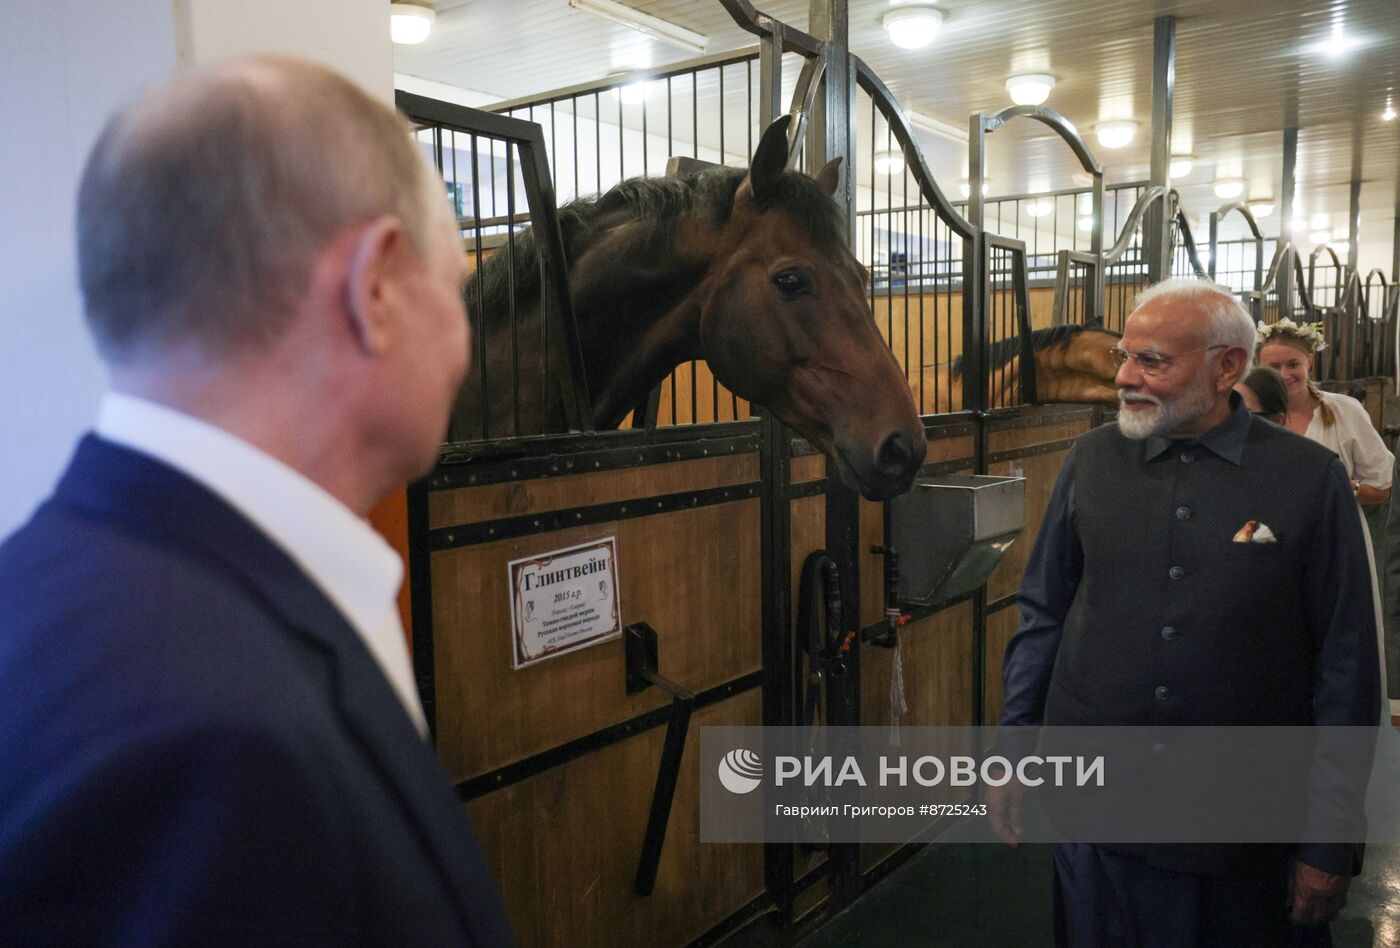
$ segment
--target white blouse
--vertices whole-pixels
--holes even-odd
[[[1347,472],[1348,478],[1378,489],[1385,489],[1391,485],[1394,458],[1375,429],[1365,408],[1358,400],[1349,396],[1322,391],[1321,396],[1334,415],[1335,421],[1331,427],[1324,425],[1321,410],[1315,411],[1306,432],[1307,437],[1327,447],[1339,456]]]

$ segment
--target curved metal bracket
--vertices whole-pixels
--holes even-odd
[[[1076,126],[1061,114],[1043,106],[1010,106],[993,114],[977,113],[983,130],[990,134],[1014,118],[1024,117],[1039,121],[1056,131],[1080,160],[1083,170],[1092,174],[1103,175],[1103,167],[1094,157]]]
[[[938,217],[950,226],[954,233],[965,239],[974,239],[978,231],[954,206],[942,191],[931,172],[906,115],[886,85],[859,57],[851,56],[853,69],[858,85],[869,94],[885,118],[906,159],[906,164],[920,188],[928,197]]]

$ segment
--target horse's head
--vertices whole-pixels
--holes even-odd
[[[1051,350],[1037,360],[1037,394],[1042,402],[1068,402],[1116,407],[1118,403],[1117,365],[1110,352],[1122,338],[1117,333],[1095,326],[1084,326],[1069,336],[1061,347]],[[1049,371],[1040,371],[1043,364]]]
[[[737,189],[715,261],[705,280],[699,330],[701,351],[720,382],[739,395],[763,406],[836,461],[842,479],[868,499],[883,500],[908,490],[926,454],[924,432],[905,376],[877,329],[865,296],[867,272],[846,247],[838,209],[833,200],[840,159],[825,166],[815,179],[787,170],[786,116],[765,130],[747,176]]]

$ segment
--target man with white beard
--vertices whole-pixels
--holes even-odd
[[[1320,445],[1253,417],[1231,388],[1248,371],[1256,334],[1251,318],[1226,287],[1174,278],[1141,294],[1118,348],[1119,422],[1084,434],[1066,457],[1019,591],[1020,624],[1004,658],[1003,727],[1076,726],[1249,726],[1374,725],[1379,713],[1379,682],[1369,570],[1349,483],[1339,459]],[[1348,843],[1253,846],[1224,841],[1213,845],[1056,845],[1054,899],[1058,945],[1330,944],[1328,923],[1342,907],[1350,876],[1359,870],[1359,848]],[[1309,818],[1324,812],[1323,800],[1360,809],[1366,777],[1316,761],[1302,793]],[[993,832],[1013,846],[1020,842],[1023,787],[1015,781],[986,791]]]

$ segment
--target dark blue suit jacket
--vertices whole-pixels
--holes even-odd
[[[355,631],[282,550],[213,493],[162,463],[91,436],[84,439],[55,493],[0,551],[0,944],[254,944],[497,945],[512,941],[500,897],[445,773]]]

